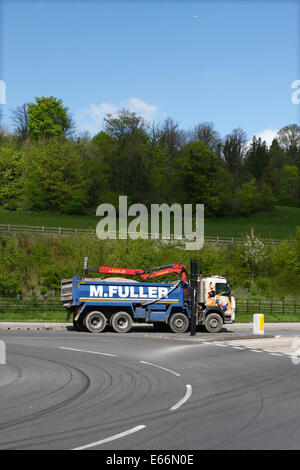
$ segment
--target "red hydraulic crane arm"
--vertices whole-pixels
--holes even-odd
[[[171,273],[181,274],[181,280],[187,281],[187,270],[185,265],[175,264],[173,265],[169,265],[146,269],[139,269],[119,268],[115,268],[103,266],[99,267],[98,272],[102,274],[116,274],[138,276],[142,279],[145,280],[165,275],[173,274]]]
[[[101,266],[98,271],[99,273],[104,274],[114,274],[133,275],[139,275],[144,273],[144,270],[139,269],[115,268],[103,266]]]
[[[181,274],[181,280],[186,281],[187,279],[187,271],[185,266],[183,265],[179,265],[173,264],[175,265],[171,265],[164,267],[153,268],[150,271],[140,275],[141,279],[145,280],[165,275],[173,274],[171,273]],[[159,269],[162,268],[164,269]]]

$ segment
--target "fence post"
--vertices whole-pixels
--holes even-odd
[[[59,227],[58,230],[58,234],[60,237],[62,232],[61,231],[61,227]]]
[[[285,301],[283,298],[283,317],[285,313]]]

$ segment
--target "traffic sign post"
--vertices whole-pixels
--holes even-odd
[[[253,317],[253,334],[258,335],[263,335],[264,333],[264,315],[262,314],[254,314]]]

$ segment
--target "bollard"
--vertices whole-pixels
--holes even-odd
[[[6,363],[6,351],[5,342],[0,340],[0,365],[5,365]]]
[[[264,315],[262,314],[254,314],[253,317],[253,334],[257,335],[261,334],[262,336],[264,333]]]

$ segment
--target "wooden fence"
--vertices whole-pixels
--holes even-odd
[[[96,230],[93,228],[88,229],[55,227],[39,226],[22,225],[4,224],[0,224],[0,234],[19,233],[41,234],[63,236],[75,236],[86,235],[96,237]],[[216,237],[206,236],[205,239],[205,243],[220,244],[242,244],[246,242],[246,238],[236,237],[228,237],[214,236]],[[266,245],[280,246],[278,245],[285,240],[271,239],[262,239],[261,241]],[[156,233],[147,233],[145,238],[161,239],[161,235]],[[116,232],[110,232],[110,238],[118,238],[118,233]],[[133,233],[127,232],[128,239],[132,237]],[[188,241],[183,237],[182,242]],[[173,241],[172,236],[170,241]]]
[[[257,313],[274,315],[278,316],[291,315],[300,315],[300,301],[287,300],[271,299],[237,299],[236,314],[252,314]]]

